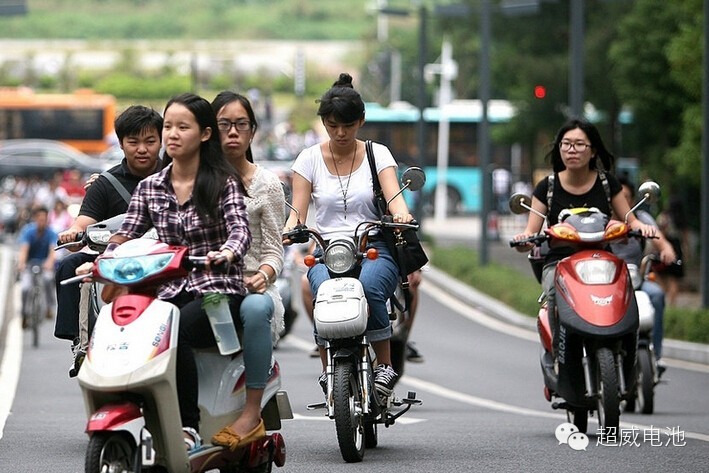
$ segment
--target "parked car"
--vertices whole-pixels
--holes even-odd
[[[64,143],[52,140],[28,139],[0,140],[0,176],[37,176],[43,178],[50,178],[58,171],[76,169],[86,175],[104,171],[110,167],[110,163],[89,156]]]

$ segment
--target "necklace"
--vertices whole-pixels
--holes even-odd
[[[347,215],[347,196],[355,159],[357,150],[357,142],[355,141],[354,151],[351,163],[351,168],[348,176],[346,185],[344,187],[342,181],[337,165],[337,161],[334,154],[332,150],[330,141],[328,141],[328,147],[332,157],[341,191],[343,196],[344,210],[344,217],[346,221]]]

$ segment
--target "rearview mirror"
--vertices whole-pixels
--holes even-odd
[[[530,210],[531,202],[531,198],[523,193],[515,193],[510,197],[509,201],[509,205],[511,212],[518,215],[526,213]]]
[[[426,178],[424,171],[419,167],[411,167],[406,169],[402,175],[401,180],[402,185],[412,191],[417,191],[423,188]]]

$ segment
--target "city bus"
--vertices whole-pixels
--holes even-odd
[[[426,173],[426,183],[422,191],[424,213],[433,213],[435,191],[438,179],[437,164],[438,134],[441,111],[438,107],[425,108],[423,114],[426,136],[425,140],[426,146],[423,163],[418,163],[417,140],[419,109],[408,104],[396,104],[385,107],[375,103],[366,103],[365,108],[365,124],[360,131],[360,137],[387,145],[401,167],[420,164]],[[454,100],[446,108],[449,124],[449,141],[448,166],[446,171],[447,193],[447,209],[449,214],[460,214],[479,213],[482,209],[482,174],[479,165],[477,128],[482,116],[482,109],[480,100]],[[514,116],[514,109],[508,101],[492,100],[488,102],[488,119],[491,129],[495,124],[508,122]],[[491,144],[491,163],[510,164],[512,147]]]
[[[112,95],[98,94],[88,90],[79,90],[70,94],[53,94],[35,93],[29,88],[0,88],[0,139],[47,139],[61,141],[89,154],[99,154],[109,148],[114,132],[114,124],[116,109],[116,99]]]

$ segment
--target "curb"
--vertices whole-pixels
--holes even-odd
[[[463,283],[444,272],[434,267],[429,265],[425,275],[426,280],[445,292],[471,306],[479,308],[487,314],[509,324],[536,332],[536,323],[535,319],[519,312],[499,301]],[[665,338],[663,345],[664,357],[701,364],[709,365],[709,345]]]

